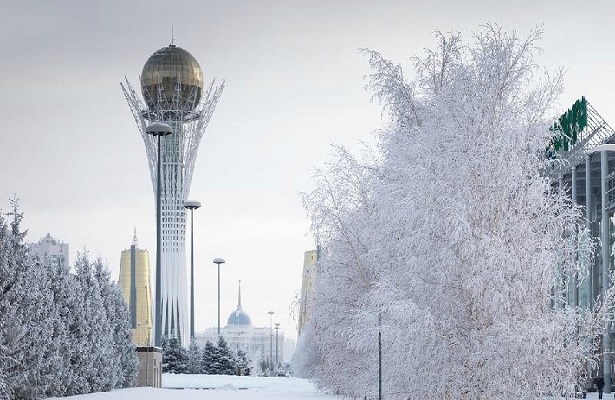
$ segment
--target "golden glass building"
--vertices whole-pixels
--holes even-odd
[[[119,283],[123,291],[125,301],[129,308],[132,330],[133,328],[133,342],[138,346],[144,346],[153,344],[152,304],[149,257],[147,250],[138,248],[138,242],[135,230],[132,244],[130,248],[122,251],[121,255]]]

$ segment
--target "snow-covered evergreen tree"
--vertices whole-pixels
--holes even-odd
[[[590,340],[603,326],[604,311],[612,307],[612,298],[606,299],[594,313],[572,308],[563,301],[561,273],[583,276],[592,245],[578,239],[585,235],[581,210],[551,187],[543,150],[549,138],[549,117],[557,112],[551,108],[561,88],[561,76],[540,75],[533,59],[540,32],[532,32],[526,40],[488,25],[466,45],[459,35],[437,35],[439,46],[415,60],[416,80],[407,83],[401,68],[374,52],[367,52],[374,72],[368,83],[376,99],[382,102],[390,121],[380,134],[378,148],[363,162],[339,147],[336,159],[317,175],[316,189],[303,199],[323,249],[318,267],[314,309],[296,352],[304,354],[299,370],[339,393],[353,397],[374,396],[377,389],[377,341],[379,329],[383,339],[384,390],[388,399],[404,399],[423,392],[426,399],[533,399],[545,394],[559,395],[572,392],[591,356]]]
[[[11,203],[12,210],[6,217],[0,215],[0,331],[3,364],[1,375],[6,379],[6,390],[14,398],[30,398],[42,397],[46,390],[46,380],[41,367],[47,362],[44,358],[48,337],[51,333],[50,308],[52,304],[49,291],[45,287],[45,272],[40,265],[31,260],[24,242],[25,232],[21,230],[22,215],[18,208],[18,202],[15,198]]]
[[[220,336],[217,345],[218,352],[218,356],[217,363],[213,363],[216,365],[217,364],[216,370],[217,370],[216,374],[223,375],[235,375],[235,358],[226,341],[222,336]]]
[[[246,376],[250,375],[250,361],[247,356],[245,352],[240,349],[236,352],[234,364],[237,366],[238,374],[242,376]]]
[[[217,362],[218,356],[218,349],[209,341],[207,341],[203,349],[202,354],[202,373],[207,374],[215,374],[215,367]]]
[[[189,359],[187,350],[182,347],[178,338],[174,337],[170,337],[165,340],[163,351],[163,372],[178,374],[188,373],[188,363]]]
[[[196,340],[192,340],[189,347],[188,352],[188,373],[193,374],[199,374],[203,373],[202,362],[202,352]]]
[[[52,309],[50,317],[52,324],[52,332],[48,339],[44,359],[48,362],[43,366],[46,376],[47,388],[46,395],[59,397],[67,395],[67,389],[71,384],[74,378],[79,372],[72,367],[71,360],[71,355],[73,351],[74,337],[70,336],[70,329],[74,317],[72,311],[76,304],[75,278],[69,271],[69,266],[63,262],[43,264],[43,268],[47,273],[46,285],[52,296],[51,301]]]
[[[139,366],[139,361],[135,351],[136,348],[132,340],[132,330],[129,322],[130,318],[127,307],[120,289],[118,285],[111,280],[110,272],[101,259],[97,259],[93,267],[93,275],[100,288],[105,312],[110,327],[111,343],[109,358],[111,381],[112,388],[121,388],[134,386],[138,372]]]

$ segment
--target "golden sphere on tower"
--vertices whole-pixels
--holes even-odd
[[[203,72],[197,60],[186,50],[172,44],[157,51],[149,57],[143,68],[141,79],[142,94],[150,110],[171,109],[177,109],[190,110],[194,109],[200,100],[203,88]],[[162,91],[158,90],[160,85]]]

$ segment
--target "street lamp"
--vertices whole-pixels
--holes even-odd
[[[278,353],[278,339],[279,323],[277,323],[275,324],[276,336],[276,356],[275,361],[276,359],[276,368],[279,364]]]
[[[153,350],[151,346],[151,327],[149,327],[148,330],[147,348],[146,353],[146,386],[151,386],[149,379],[149,375],[150,365],[149,359],[150,351],[152,351]],[[153,372],[152,370],[152,374],[153,376]]]
[[[155,309],[155,323],[154,336],[155,346],[160,346],[161,342],[162,326],[161,293],[161,199],[161,137],[169,135],[173,133],[172,127],[168,124],[156,122],[146,127],[146,133],[157,138],[157,190],[156,197],[157,219],[156,217],[157,233],[156,260],[156,286]]]
[[[193,211],[201,207],[201,203],[197,201],[193,200],[188,200],[184,202],[184,208],[190,210],[191,218],[191,277],[190,290],[191,288],[190,297],[190,337],[192,341],[194,338],[194,246]]]
[[[218,336],[220,336],[220,265],[226,262],[223,258],[215,258],[213,261],[214,264],[217,264],[218,270],[218,301],[217,318],[218,322],[217,329]]]
[[[381,330],[381,314],[379,311],[378,318],[378,399],[381,400],[382,398],[382,353]]]
[[[273,345],[273,338],[272,321],[272,317],[274,313],[273,311],[269,311],[268,313],[270,317],[270,359],[269,357],[270,365],[274,364],[273,363],[272,349]]]

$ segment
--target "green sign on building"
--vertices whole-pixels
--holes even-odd
[[[560,117],[553,125],[550,129],[554,134],[546,150],[549,158],[553,157],[556,152],[561,150],[568,151],[577,141],[578,136],[587,125],[587,103],[584,96],[573,104],[573,106],[564,113]]]

